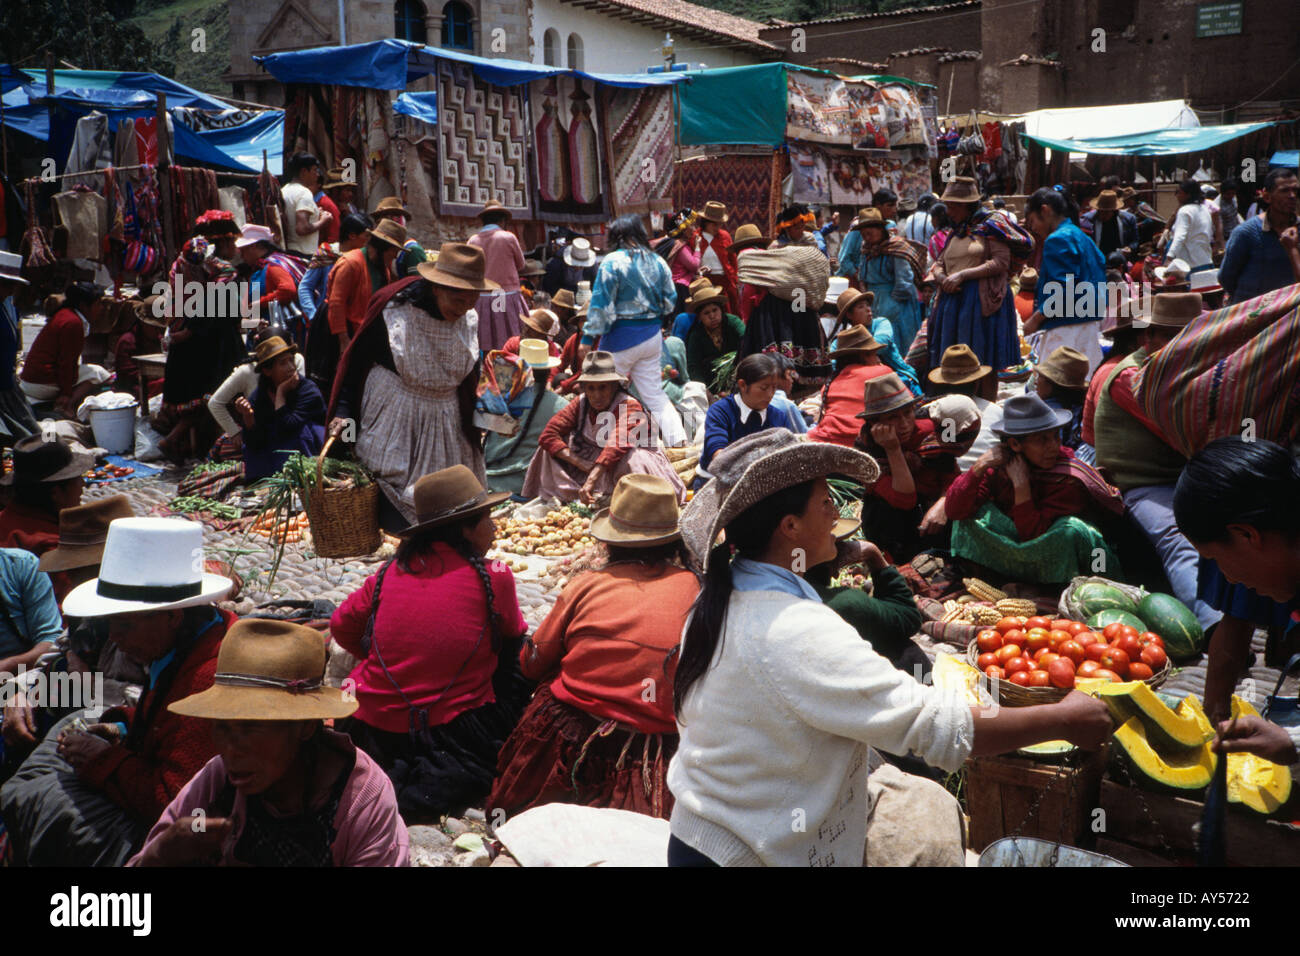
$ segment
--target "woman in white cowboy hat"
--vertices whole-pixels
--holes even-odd
[[[686,507],[681,524],[684,543],[704,569],[703,587],[686,627],[673,687],[680,741],[667,778],[674,797],[668,865],[860,866],[908,842],[915,860],[964,865],[960,816],[953,800],[939,797],[934,784],[898,774],[892,779],[922,806],[939,804],[946,819],[923,810],[885,821],[900,832],[894,841],[868,821],[882,815],[881,787],[867,775],[878,759],[870,747],[901,755],[912,752],[933,766],[956,771],[970,755],[996,755],[1043,739],[1064,738],[1090,750],[1106,742],[1113,727],[1104,704],[1078,693],[1045,707],[987,709],[967,704],[963,695],[924,685],[895,668],[822,602],[802,576],[804,569],[837,557],[835,530],[840,514],[828,489],[827,476],[839,474],[868,485],[879,475],[871,457],[841,446],[813,443],[778,428],[745,438],[723,451],[713,463],[713,478]]]
[[[578,381],[583,395],[558,412],[543,431],[524,482],[523,496],[548,500],[592,502],[609,494],[619,478],[628,473],[657,474],[673,483],[680,501],[685,499],[685,488],[656,442],[651,424],[642,406],[626,392],[626,381],[616,370],[613,355],[604,351],[588,352]]]
[[[202,570],[203,525],[174,518],[121,518],[110,523],[98,576],[76,587],[64,600],[63,612],[73,618],[105,618],[109,637],[132,660],[148,669],[148,683],[138,705],[91,716],[76,712],[55,725],[15,775],[0,790],[0,809],[18,858],[27,865],[120,866],[140,844],[146,832],[184,785],[216,753],[206,727],[198,720],[169,712],[167,705],[212,686],[220,644],[236,616],[212,606],[227,596],[234,583],[228,578]]]
[[[474,306],[482,293],[498,287],[486,275],[482,250],[466,243],[443,243],[436,261],[417,265],[418,276],[393,283],[388,299],[372,298],[365,319],[339,365],[329,402],[329,433],[347,439],[355,437],[357,458],[376,476],[382,492],[380,521],[387,531],[397,531],[414,521],[413,484],[422,476],[460,462],[483,481],[484,469],[479,430],[472,421],[479,378],[480,340]]]
[[[944,508],[952,527],[952,553],[993,570],[997,575],[1023,582],[1063,583],[1092,569],[1099,554],[1105,558],[1108,575],[1117,576],[1120,568],[1103,532],[1110,519],[1123,513],[1123,498],[1093,468],[1075,459],[1071,450],[1061,444],[1061,430],[1070,424],[1071,412],[1050,406],[1035,393],[1008,398],[989,425],[1002,440],[948,487]]]
[[[485,275],[495,285],[481,295],[476,306],[479,322],[478,331],[481,352],[501,349],[509,337],[520,335],[522,319],[528,312],[528,304],[521,291],[520,272],[525,266],[523,252],[518,239],[506,226],[511,217],[511,211],[496,200],[490,200],[478,215],[484,226],[468,240],[470,245],[482,250],[485,262]]]
[[[542,683],[502,751],[498,776],[486,805],[489,816],[498,809],[511,816],[546,803],[562,802],[627,810],[667,818],[673,807],[664,776],[678,742],[670,695],[680,630],[699,588],[680,543],[678,498],[671,484],[659,476],[632,474],[618,480],[609,507],[592,520],[591,535],[606,544],[610,558],[603,567],[579,576],[566,586],[553,608],[521,653],[523,674]]]
[[[359,661],[352,673],[359,708],[343,729],[387,771],[395,784],[404,819],[421,823],[478,803],[488,794],[497,765],[498,751],[514,726],[531,690],[517,670],[520,641],[527,628],[517,603],[514,576],[502,563],[484,561],[496,534],[490,510],[509,495],[489,492],[465,466],[455,465],[419,479],[416,486],[417,523],[402,532],[397,554],[337,609],[331,621],[331,636]]]
[[[208,723],[217,752],[167,805],[129,866],[188,866],[204,864],[279,867],[324,866],[409,866],[408,839],[391,782],[381,768],[345,735],[325,728],[322,721],[347,717],[357,709],[356,700],[323,683],[327,654],[320,632],[293,623],[248,618],[235,623],[223,641],[212,686],[168,705],[171,712]]]
[[[514,436],[492,431],[486,433],[484,448],[487,487],[493,491],[505,491],[517,496],[522,494],[526,474],[543,432],[553,417],[571,401],[550,386],[561,360],[553,355],[544,339],[523,338],[519,345],[519,358],[528,367],[534,397]]]

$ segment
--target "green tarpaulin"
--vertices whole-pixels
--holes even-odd
[[[1032,140],[1048,148],[1064,152],[1111,155],[1155,156],[1184,154],[1203,151],[1276,124],[1268,122],[1257,123],[1183,128],[1162,129],[1120,136],[1070,139],[1053,139],[1025,134],[1025,138]]]
[[[786,64],[776,63],[685,72],[686,80],[675,88],[679,96],[681,145],[780,145],[785,140],[787,87]]]

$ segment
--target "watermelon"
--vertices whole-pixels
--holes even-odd
[[[1071,596],[1072,603],[1076,605],[1079,618],[1086,620],[1101,611],[1109,609],[1121,610],[1131,614],[1136,614],[1137,607],[1135,602],[1119,589],[1110,585],[1093,582],[1080,585]]]
[[[1088,618],[1086,623],[1089,628],[1099,633],[1108,625],[1112,623],[1119,623],[1128,625],[1140,632],[1148,629],[1142,620],[1134,614],[1114,608],[1100,611]]]
[[[1175,661],[1187,661],[1199,657],[1205,648],[1205,637],[1204,632],[1193,612],[1179,600],[1168,594],[1152,593],[1143,598],[1136,612],[1145,624],[1145,628],[1159,635],[1164,641],[1168,656]]]

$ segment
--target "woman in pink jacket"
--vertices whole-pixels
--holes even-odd
[[[525,261],[518,238],[502,225],[512,217],[510,211],[496,200],[490,200],[479,215],[484,227],[467,241],[471,244],[482,249],[485,257],[485,276],[499,285],[501,289],[483,293],[476,304],[480,350],[484,352],[502,349],[508,339],[521,334],[522,318],[529,312],[529,305],[521,290],[520,271],[525,268]]]

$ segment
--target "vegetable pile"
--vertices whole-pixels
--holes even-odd
[[[118,478],[125,478],[135,473],[134,467],[105,464],[84,473],[83,477],[86,482],[100,482]]]
[[[994,626],[980,630],[976,638],[977,656],[973,663],[991,680],[1005,680],[1023,687],[1051,687],[1069,689],[1078,686],[1080,681],[1102,679],[1112,682],[1148,681],[1164,668],[1168,659],[1163,638],[1153,632],[1143,631],[1119,622],[1107,624],[1099,634],[1082,622],[1038,616],[1032,617],[1008,616]]]
[[[215,518],[227,520],[235,520],[241,518],[243,513],[240,508],[201,496],[182,496],[171,500],[169,507],[175,512],[190,514],[202,512],[210,515]]]
[[[497,548],[503,552],[523,555],[534,554],[546,557],[557,557],[574,553],[596,542],[589,534],[590,520],[569,509],[565,508],[550,512],[544,518],[532,519],[510,517],[497,523]]]

